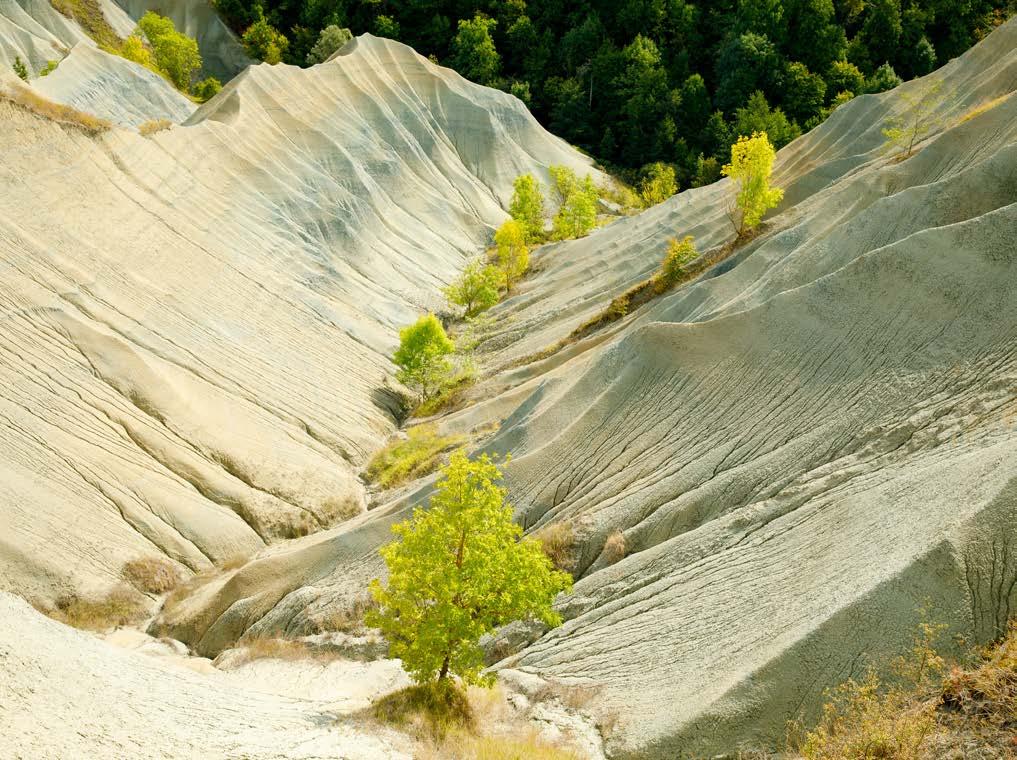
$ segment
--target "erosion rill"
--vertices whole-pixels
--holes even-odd
[[[5,67],[0,75],[0,756],[22,757],[243,757],[408,756],[403,737],[332,720],[329,698],[260,690],[196,657],[174,669],[44,618],[19,596],[57,617],[77,601],[119,600],[147,629],[206,659],[257,638],[319,634],[323,620],[347,617],[384,567],[377,549],[432,490],[433,474],[386,490],[366,486],[365,466],[403,424],[403,395],[390,360],[402,325],[443,306],[442,290],[506,220],[514,178],[529,172],[546,184],[553,164],[609,182],[593,161],[541,127],[518,98],[471,83],[398,43],[365,33],[313,68],[248,63],[239,43],[203,3],[171,3],[170,15],[200,43],[211,70],[232,81],[200,107],[156,74],[104,51],[47,3],[0,3],[0,59],[28,59],[34,72],[59,49],[68,52],[54,72],[25,84]],[[1017,22],[1011,21],[937,71],[885,93],[856,97],[778,153],[772,182],[785,193],[756,235],[737,238],[729,217],[731,180],[685,191],[637,215],[617,218],[584,238],[543,245],[531,255],[532,271],[475,328],[477,379],[456,409],[427,420],[433,435],[512,458],[504,468],[510,503],[528,535],[565,523],[576,589],[558,601],[562,627],[509,626],[488,643],[493,671],[531,696],[542,686],[583,689],[588,712],[618,717],[612,733],[589,744],[612,757],[706,756],[780,744],[790,719],[815,720],[826,689],[906,650],[923,614],[973,644],[999,638],[1017,604],[1017,97]],[[602,319],[612,301],[655,276],[671,238],[691,235],[701,256],[677,285]],[[887,152],[883,130],[932,82],[941,83],[930,133],[906,159]],[[104,4],[112,29],[127,35],[147,3]],[[166,601],[165,587],[135,582],[127,566],[188,581]],[[172,125],[141,136],[138,126],[162,118]]]

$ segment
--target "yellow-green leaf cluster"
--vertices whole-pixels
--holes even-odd
[[[512,218],[522,226],[527,242],[535,242],[541,239],[544,233],[544,200],[541,188],[536,179],[530,174],[522,174],[514,182],[514,192],[510,203],[509,212]]]
[[[400,382],[418,389],[425,400],[438,391],[452,371],[452,366],[447,357],[455,350],[454,343],[448,337],[441,323],[434,314],[428,314],[419,318],[417,322],[400,330],[400,345],[393,357],[393,361],[399,368],[397,376]]]
[[[507,291],[511,293],[514,285],[529,267],[529,249],[526,242],[526,235],[523,225],[514,219],[509,219],[497,231],[495,235],[495,241],[499,263]]]
[[[500,268],[475,260],[469,262],[457,279],[443,290],[449,304],[464,307],[467,319],[495,305],[499,298],[499,290],[506,277]]]
[[[645,176],[641,185],[641,197],[644,203],[648,207],[661,203],[676,194],[678,190],[675,171],[673,166],[660,162],[656,162],[647,167]]]
[[[751,137],[742,136],[731,147],[731,163],[724,166],[721,173],[731,178],[738,184],[732,214],[739,234],[758,226],[766,211],[776,206],[783,197],[783,190],[771,187],[769,181],[776,153],[765,132],[753,133]]]
[[[583,180],[565,185],[566,195],[553,221],[552,237],[557,240],[573,239],[586,235],[596,226],[598,193],[591,177],[587,175]]]
[[[437,485],[428,510],[417,506],[411,518],[392,527],[397,540],[381,549],[389,574],[387,585],[376,579],[371,585],[371,592],[380,607],[368,616],[367,624],[380,628],[389,642],[391,656],[401,659],[404,667],[416,682],[423,683],[455,674],[468,683],[489,683],[483,675],[483,654],[478,641],[484,635],[513,620],[530,618],[554,627],[562,622],[551,606],[558,592],[571,589],[571,577],[554,569],[537,541],[522,537],[521,527],[513,522],[504,487],[500,487],[501,472],[486,454],[473,461],[456,451]]]

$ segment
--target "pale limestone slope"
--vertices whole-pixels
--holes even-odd
[[[972,107],[1017,90],[1017,23],[1012,22],[934,75],[946,81],[941,129],[909,160],[897,164],[882,153],[881,126],[901,106],[897,92],[859,98],[779,154],[777,175],[788,194],[763,235],[694,283],[653,302],[610,327],[545,359],[510,366],[555,342],[659,265],[668,236],[692,233],[703,250],[733,237],[724,210],[726,183],[689,191],[650,211],[539,253],[540,272],[497,309],[481,361],[494,375],[474,390],[475,404],[443,421],[445,429],[465,431],[494,420],[502,424],[487,450],[514,454],[506,478],[519,518],[530,530],[564,519],[581,526],[580,583],[562,608],[570,620],[504,664],[600,688],[598,706],[622,715],[612,748],[619,755],[668,757],[729,751],[737,741],[774,741],[800,709],[813,716],[824,687],[907,645],[924,601],[932,615],[973,638],[991,637],[1017,603],[1017,498],[1012,473],[1017,440],[1017,96],[967,121],[960,120]],[[425,482],[354,523],[272,550],[161,620],[159,626],[212,653],[249,631],[307,630],[328,608],[343,604],[382,569],[375,549],[389,538],[388,525],[429,491]],[[630,556],[610,567],[600,555],[606,536],[624,530]]]
[[[394,428],[390,356],[399,327],[440,302],[439,288],[487,243],[517,174],[564,162],[584,172],[589,162],[540,128],[517,99],[467,82],[393,42],[365,36],[336,61],[307,70],[261,65],[247,71],[184,125],[146,138],[117,129],[95,138],[0,103],[6,130],[0,165],[0,307],[5,325],[0,334],[0,563],[3,588],[47,599],[68,591],[99,592],[115,583],[126,559],[161,552],[194,569],[335,523],[364,502],[356,471]]]

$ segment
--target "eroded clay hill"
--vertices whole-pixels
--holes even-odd
[[[347,46],[339,58],[311,69],[262,65],[248,69],[183,124],[145,138],[119,126],[95,136],[0,100],[0,316],[0,587],[46,602],[68,592],[100,593],[120,582],[120,569],[130,558],[163,554],[192,572],[337,523],[364,509],[364,488],[355,473],[395,428],[390,356],[400,327],[440,301],[439,291],[488,240],[494,226],[502,222],[515,175],[563,163],[587,172],[588,161],[540,127],[517,99],[467,82],[396,43],[366,36]],[[73,53],[46,81],[79,62],[101,65],[100,50]],[[174,91],[152,74],[163,95]],[[23,87],[11,74],[2,85]]]
[[[577,593],[561,604],[568,621],[499,664],[595,689],[597,707],[622,716],[610,746],[618,756],[670,757],[728,751],[738,743],[779,740],[789,717],[814,714],[823,690],[908,645],[921,608],[971,639],[991,638],[1017,607],[1017,416],[1017,96],[1017,24],[1012,22],[942,70],[890,93],[857,98],[779,154],[776,178],[787,196],[760,236],[698,279],[581,340],[547,351],[624,290],[656,270],[670,236],[692,234],[703,252],[732,241],[726,182],[686,192],[639,216],[615,222],[584,239],[545,248],[537,258],[539,273],[496,310],[480,355],[488,376],[473,392],[473,404],[441,421],[442,430],[463,432],[496,422],[500,428],[484,449],[513,455],[506,478],[519,519],[529,530],[567,520],[580,534]],[[368,578],[383,571],[375,549],[389,538],[388,526],[428,493],[426,482],[401,492],[352,524],[280,547],[208,587],[156,625],[211,655],[250,632],[311,630],[316,617],[360,595]],[[903,108],[902,92],[925,87],[935,78],[945,82],[934,133],[903,162],[885,152],[881,127]],[[613,565],[601,554],[606,537],[616,529],[623,532],[628,556]]]

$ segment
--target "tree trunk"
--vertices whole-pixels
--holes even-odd
[[[438,680],[440,681],[446,678],[448,672],[450,661],[450,656],[446,655],[444,659],[439,673]]]

